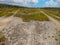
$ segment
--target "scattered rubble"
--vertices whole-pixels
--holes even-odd
[[[0,25],[1,29],[0,27],[0,32],[2,32],[7,39],[6,41],[6,45],[59,45],[59,39],[56,39],[56,29],[58,29],[55,23],[50,21],[37,21],[23,22],[24,21],[20,18],[14,17],[10,18],[11,17],[3,19],[0,21]],[[6,21],[6,19],[7,19],[7,20]],[[2,24],[1,25],[1,23],[2,23]]]

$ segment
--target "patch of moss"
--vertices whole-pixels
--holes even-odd
[[[4,35],[0,34],[0,42],[5,41],[5,39],[6,39]]]

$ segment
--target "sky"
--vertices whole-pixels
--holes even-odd
[[[6,4],[15,5],[21,6],[32,7],[60,7],[60,0],[0,0],[1,5],[2,4]]]

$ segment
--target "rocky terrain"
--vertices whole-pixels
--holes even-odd
[[[1,31],[6,38],[6,45],[60,45],[60,42],[59,37],[57,33],[59,30],[60,32],[60,27],[59,29],[60,25],[60,23],[58,26],[55,22],[51,21],[37,21],[23,22],[24,21],[20,18],[16,17],[6,17],[8,18],[2,17],[4,18],[0,18],[0,33]]]

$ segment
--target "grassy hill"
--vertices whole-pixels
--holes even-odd
[[[48,15],[53,14],[53,15],[60,16],[59,14],[60,14],[60,11],[59,11],[60,9],[59,8],[28,8],[28,7],[22,7],[22,6],[19,7],[20,6],[4,5],[4,4],[0,4],[0,18],[2,16],[8,17],[14,15],[15,17],[19,17],[22,18],[24,21],[30,21],[30,20],[38,20],[38,21],[49,21],[49,18],[47,16],[42,13],[40,11],[43,10],[44,12],[48,12],[49,14]],[[15,12],[18,10],[18,12],[14,15]],[[57,12],[56,11],[57,11]],[[56,12],[56,13],[55,13]],[[59,19],[60,20],[60,19]]]

